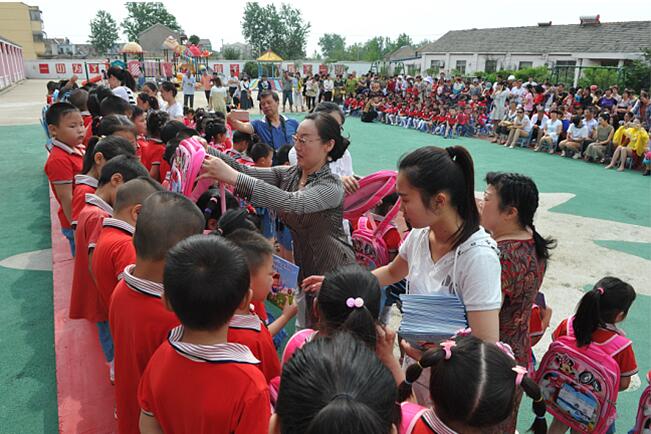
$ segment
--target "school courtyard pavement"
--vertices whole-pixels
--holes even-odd
[[[617,432],[627,432],[632,426],[638,400],[644,385],[641,379],[651,366],[651,183],[638,172],[606,171],[600,166],[519,149],[512,150],[475,139],[446,140],[410,130],[376,124],[364,124],[355,118],[346,120],[345,129],[352,142],[351,149],[356,173],[364,175],[380,169],[394,169],[400,156],[411,149],[425,145],[447,146],[460,143],[468,148],[475,162],[477,192],[483,190],[485,173],[490,170],[515,171],[527,174],[535,180],[541,192],[541,203],[535,224],[540,233],[558,238],[558,247],[553,253],[542,290],[554,312],[552,327],[571,314],[583,292],[605,275],[615,275],[629,281],[636,289],[638,297],[622,327],[633,341],[641,375],[634,378],[630,390],[619,394]],[[62,428],[64,432],[112,432],[97,425],[96,430],[63,429],[57,403],[57,359],[61,362],[70,358],[57,343],[55,355],[55,321],[54,302],[65,305],[66,301],[53,294],[51,222],[49,188],[42,168],[47,156],[43,146],[45,137],[39,122],[41,109],[45,101],[45,80],[27,80],[0,94],[0,146],[4,157],[0,161],[0,223],[0,326],[2,330],[0,360],[0,433],[53,433]],[[519,431],[524,432],[531,421],[530,403],[525,400],[520,413]],[[535,350],[539,361],[549,341],[549,331]],[[82,400],[73,395],[67,404],[69,408],[84,407]],[[84,379],[86,372],[73,366],[74,377],[64,381]],[[58,233],[54,232],[55,250],[60,241]],[[203,104],[202,95],[197,93],[196,104]],[[85,426],[92,426],[92,420],[84,420]],[[64,281],[59,272],[58,283]],[[106,414],[97,418],[107,420]]]

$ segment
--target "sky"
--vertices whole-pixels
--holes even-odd
[[[579,23],[579,16],[600,14],[602,22],[645,20],[651,20],[651,10],[647,0],[629,0],[623,5],[611,0],[553,0],[537,1],[533,0],[517,1],[495,0],[489,1],[466,0],[462,2],[433,0],[403,2],[399,1],[370,1],[330,0],[324,2],[311,0],[285,0],[293,6],[301,10],[304,20],[312,24],[306,51],[309,56],[319,50],[318,40],[325,33],[337,33],[344,36],[347,44],[365,41],[375,36],[387,36],[394,39],[401,33],[408,33],[416,44],[425,39],[434,40],[450,30],[493,27],[527,26],[550,21],[554,24],[568,24]],[[195,2],[168,0],[163,2],[169,11],[174,14],[187,35],[196,34],[201,38],[211,39],[213,49],[219,49],[223,43],[244,42],[241,32],[241,20],[246,0]],[[90,21],[99,9],[107,10],[119,23],[126,18],[126,9],[122,1],[93,2],[77,0],[25,0],[27,4],[39,6],[43,12],[44,30],[50,38],[68,37],[73,43],[87,43]],[[273,3],[280,5],[280,1],[261,1],[263,5]],[[127,41],[122,33],[121,40]]]

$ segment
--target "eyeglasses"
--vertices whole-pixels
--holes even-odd
[[[300,143],[301,145],[305,145],[312,142],[317,141],[319,140],[317,139],[309,139],[304,136],[293,135],[294,143]]]

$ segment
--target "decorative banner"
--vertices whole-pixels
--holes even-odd
[[[140,68],[140,62],[137,60],[133,60],[128,62],[128,70],[134,78],[135,77],[139,77],[141,73]]]
[[[49,74],[49,65],[44,63],[40,64],[39,65],[39,73],[42,74]]]
[[[287,71],[290,73],[295,73],[296,71],[296,65],[292,64],[289,64],[287,68]]]
[[[344,75],[345,73],[345,65],[343,64],[336,64],[335,67],[335,74],[338,75]]]
[[[99,72],[99,64],[97,64],[89,63],[88,65],[89,73],[92,74],[98,74]]]
[[[235,77],[235,76],[239,77],[240,65],[238,64],[230,64],[230,73],[231,77]]]
[[[322,75],[328,74],[328,66],[324,64],[320,64],[319,67],[319,74]]]
[[[72,63],[72,70],[73,74],[81,74],[82,72],[82,64],[78,63],[74,63],[73,65]]]
[[[161,63],[163,74],[166,77],[172,77],[173,75],[173,66],[171,62],[165,62]]]
[[[213,64],[213,68],[212,68],[215,73],[223,73],[223,64]]]
[[[304,64],[303,67],[303,74],[306,75],[311,75],[313,69],[311,64]]]
[[[59,63],[55,64],[55,69],[58,74],[62,74],[66,73],[66,65],[63,63]]]

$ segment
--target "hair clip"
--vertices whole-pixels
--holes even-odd
[[[510,345],[500,341],[501,342],[496,342],[496,346],[512,359],[515,360],[514,352],[510,346]]]
[[[603,295],[605,291],[604,290],[602,287],[598,287],[597,290],[600,294],[601,295]]]
[[[452,352],[452,348],[456,346],[456,342],[455,342],[451,340],[443,341],[440,345],[445,353],[445,360],[449,360],[451,358]]]
[[[364,300],[360,297],[355,298],[351,297],[346,300],[346,305],[350,308],[362,308],[364,305]]]
[[[516,378],[515,382],[516,386],[520,386],[522,382],[524,377],[527,373],[528,372],[526,368],[518,365],[517,365],[511,369],[516,373]]]
[[[204,214],[210,215],[211,213],[212,215],[212,210],[209,208],[205,208],[204,210]]]
[[[471,328],[467,327],[469,328],[463,328],[456,331],[453,337],[458,337],[467,336],[471,334],[472,332]]]

